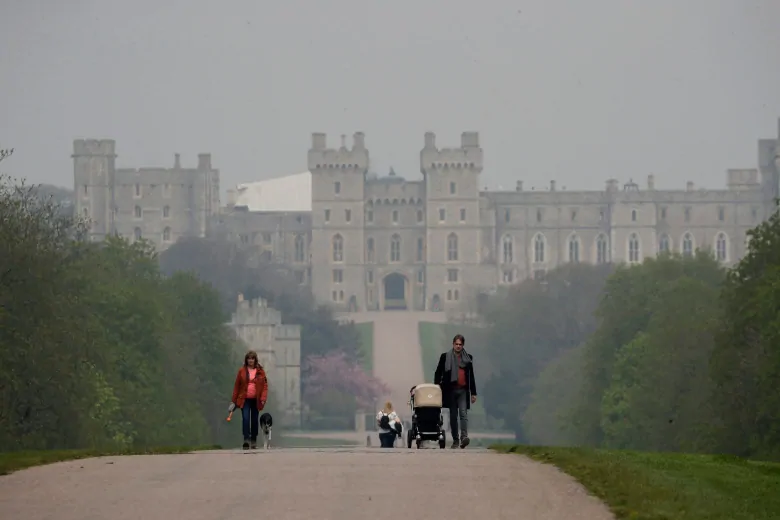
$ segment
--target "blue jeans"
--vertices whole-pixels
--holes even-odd
[[[393,448],[395,443],[396,433],[392,432],[384,432],[379,434],[380,444],[381,448]]]
[[[259,431],[259,412],[257,408],[257,398],[246,398],[242,408],[242,421],[243,437],[245,441],[256,441]]]

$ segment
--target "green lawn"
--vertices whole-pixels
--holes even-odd
[[[359,323],[354,325],[360,336],[360,347],[363,357],[363,369],[372,374],[373,370],[373,356],[374,334],[374,326],[372,322],[365,323]]]
[[[95,457],[110,456],[189,453],[194,451],[216,449],[222,449],[217,445],[212,446],[190,447],[169,447],[120,450],[51,450],[4,452],[0,453],[0,475],[5,475],[15,471],[31,467],[65,461]]]
[[[492,447],[497,451],[522,454],[544,463],[553,464],[579,481],[593,494],[605,502],[618,519],[649,520],[767,520],[780,518],[780,464],[753,461],[727,456],[615,451],[578,448],[557,448],[499,445]]]

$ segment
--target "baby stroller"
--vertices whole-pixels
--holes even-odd
[[[441,412],[442,404],[442,391],[438,385],[430,384],[420,384],[412,389],[409,403],[412,411],[412,420],[411,427],[407,431],[407,448],[411,449],[413,440],[419,450],[424,440],[437,440],[441,449],[446,448],[445,432],[443,428],[443,417]]]

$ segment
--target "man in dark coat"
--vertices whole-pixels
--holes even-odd
[[[453,442],[451,448],[464,448],[469,444],[468,431],[468,412],[470,405],[476,402],[477,396],[472,356],[465,351],[465,338],[459,334],[453,338],[453,348],[441,355],[434,376],[434,383],[442,388],[443,407],[450,409],[450,423]],[[460,419],[460,429],[458,429],[458,419]]]

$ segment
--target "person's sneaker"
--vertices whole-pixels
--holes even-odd
[[[256,441],[251,441],[250,445],[250,449],[255,450],[253,449],[257,449],[257,445]]]
[[[470,441],[468,437],[463,437],[461,441],[460,448],[463,449],[464,449],[469,445]]]
[[[456,449],[460,447],[459,442],[458,440],[454,440],[451,446],[451,449]]]
[[[249,448],[249,443],[246,439],[243,443],[242,447],[244,450],[248,450]]]

